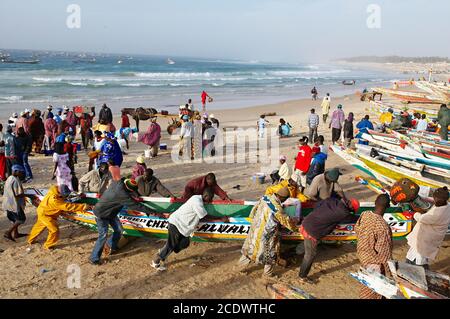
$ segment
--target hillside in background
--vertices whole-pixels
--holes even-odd
[[[336,59],[336,61],[352,62],[373,63],[410,63],[408,62],[417,63],[434,63],[445,62],[450,63],[450,59],[446,57],[440,57],[436,56],[428,57],[415,57],[393,56],[359,56],[357,57],[353,57]]]

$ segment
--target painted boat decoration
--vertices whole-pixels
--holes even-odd
[[[446,299],[450,298],[450,277],[444,274],[423,269],[419,266],[408,265],[404,263],[393,261],[387,261],[393,277],[392,279],[374,271],[361,268],[358,272],[349,275],[372,290],[388,299]]]
[[[257,203],[252,201],[235,201],[231,202],[215,201],[205,206],[209,214],[215,216],[229,216],[229,222],[201,222],[193,236],[192,240],[201,241],[245,240],[252,223],[249,217],[252,207]],[[167,238],[168,220],[164,218],[145,214],[141,212],[123,209],[119,215],[125,235],[141,237],[145,236],[161,238]],[[401,212],[399,207],[391,207],[384,217],[391,228],[394,239],[403,239],[412,229],[413,214],[409,212]],[[157,212],[170,214],[182,205],[181,201],[168,198],[158,198],[142,197],[142,203]],[[322,239],[326,241],[353,241],[357,239],[354,230],[354,224],[339,224],[331,234]],[[86,212],[67,213],[62,215],[64,219],[96,230],[95,215],[90,211]],[[30,201],[36,206],[44,196],[47,190],[33,189],[26,189],[26,194]],[[283,230],[282,239],[287,242],[296,242],[304,239],[299,233]],[[81,201],[91,204],[95,204],[99,198],[98,194],[87,193]],[[313,210],[313,203],[303,203],[302,214],[306,215]],[[373,209],[375,203],[361,203],[359,214],[363,211]],[[287,207],[286,214],[295,216],[295,207]]]
[[[291,285],[280,283],[270,284],[266,286],[267,291],[272,299],[316,299],[316,298],[302,289]]]

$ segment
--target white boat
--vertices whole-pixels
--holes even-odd
[[[167,60],[167,64],[171,65],[175,64],[175,61],[174,61],[169,58]]]

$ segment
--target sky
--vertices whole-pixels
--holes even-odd
[[[0,0],[0,48],[135,54],[233,59],[279,62],[325,62],[336,58],[365,55],[450,56],[449,27],[450,0],[196,0]],[[68,28],[66,22],[70,14],[66,11],[69,4],[77,4],[80,8],[80,28]],[[373,12],[367,13],[369,4],[376,4],[380,10],[379,28],[368,28],[367,19],[373,22]]]

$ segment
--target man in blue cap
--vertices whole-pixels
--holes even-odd
[[[5,232],[4,237],[9,240],[13,241],[20,237],[26,236],[26,234],[20,234],[17,228],[25,222],[26,218],[24,211],[25,207],[25,196],[21,180],[24,176],[25,170],[22,165],[14,164],[11,169],[12,173],[7,179],[4,186],[3,203],[3,209],[6,213],[9,220],[13,223],[12,227]]]

